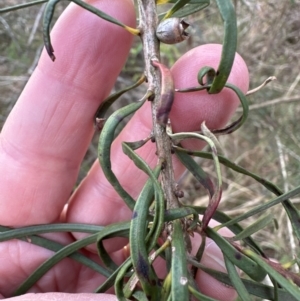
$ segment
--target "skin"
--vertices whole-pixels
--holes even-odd
[[[109,93],[127,57],[132,41],[132,36],[119,27],[104,21],[76,6],[71,4],[61,17],[52,32],[52,41],[57,59],[54,64],[44,51],[37,67],[2,129],[0,140],[0,224],[13,227],[61,221],[68,222],[90,223],[104,225],[130,219],[131,213],[122,202],[106,180],[97,161],[91,168],[85,179],[70,197],[83,158],[93,135],[93,116],[99,104]],[[25,242],[13,241],[0,243],[0,296],[9,300],[110,300],[117,300],[113,295],[96,295],[90,294],[105,278],[67,259],[56,266],[31,289],[29,294],[18,297],[12,297],[12,293],[25,278],[42,262],[51,255],[51,252]],[[197,130],[204,119],[208,127],[219,128],[225,125],[240,103],[230,90],[225,89],[219,95],[208,95],[204,92],[191,93],[185,95],[176,93],[171,115],[174,131]],[[125,189],[134,197],[138,195],[146,180],[145,175],[136,169],[122,152],[120,142],[143,139],[149,134],[151,127],[150,103],[147,103],[134,117],[114,142],[112,148],[113,169]],[[197,72],[202,65],[217,66],[220,56],[220,45],[206,45],[194,49],[184,56],[173,66],[172,71],[176,88],[184,88],[197,85]],[[128,25],[135,27],[135,15],[132,0],[95,0],[89,2]],[[234,300],[237,294],[203,273],[197,273],[197,280],[202,291],[215,298],[226,301]],[[235,62],[229,81],[237,86],[245,92],[248,88],[248,70],[240,56],[236,56]],[[214,243],[209,242],[203,261],[207,266],[225,271],[221,253]],[[123,262],[125,254],[122,249],[125,242],[120,239],[112,239],[105,244],[117,263]],[[154,145],[149,143],[138,152],[153,167],[157,161]],[[65,244],[83,236],[76,233],[72,234],[50,234],[49,237]],[[185,169],[176,160],[174,166],[177,178]],[[94,245],[86,252],[89,257],[97,261]],[[200,242],[200,238],[196,236],[193,242],[195,251]],[[187,142],[187,147],[195,147],[195,142]],[[223,235],[231,235],[225,228]],[[68,201],[69,206],[63,210]]]

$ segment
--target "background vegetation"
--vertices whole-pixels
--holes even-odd
[[[300,124],[298,120],[300,109],[300,1],[256,0],[235,0],[239,31],[238,50],[248,65],[252,88],[256,87],[268,77],[274,75],[277,79],[262,90],[250,97],[250,117],[241,129],[228,137],[222,137],[221,141],[229,158],[237,163],[275,183],[284,190],[297,186],[300,179]],[[9,13],[0,16],[0,129],[35,67],[43,46],[41,27],[41,19],[44,6],[40,5]],[[267,190],[253,180],[224,169],[222,174],[224,183],[223,197],[220,208],[232,216],[247,211],[254,206],[273,197]],[[212,0],[212,5],[201,12],[187,19],[192,25],[190,32],[195,34],[187,41],[177,46],[162,46],[162,56],[165,64],[171,66],[181,54],[198,45],[208,43],[222,43],[222,22]],[[292,257],[294,251],[293,238],[289,229],[283,208],[278,206],[271,209],[279,224],[279,230],[271,227],[256,234],[256,238],[269,255],[281,261],[285,261],[285,255]],[[143,72],[142,48],[137,38],[127,63],[119,77],[115,87],[116,90],[128,85]],[[185,201],[204,205],[207,201],[197,182],[186,172],[179,181],[185,192]],[[97,155],[96,136],[87,153],[78,180],[83,178]],[[131,94],[127,94],[120,100],[124,103],[140,97],[139,90],[134,90]],[[18,4],[21,0],[1,0],[0,7]],[[208,173],[214,174],[214,167],[208,162],[200,162]],[[64,9],[66,3],[57,5],[56,16]],[[294,204],[300,202],[299,198],[294,200]]]

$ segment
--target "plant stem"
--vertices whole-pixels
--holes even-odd
[[[153,130],[156,144],[158,159],[162,162],[164,167],[161,174],[162,187],[165,195],[167,209],[178,208],[179,204],[177,197],[175,195],[175,181],[173,169],[171,150],[171,141],[166,132],[165,127],[158,124],[157,122],[156,113],[158,105],[160,101],[161,81],[159,70],[152,66],[151,59],[160,59],[159,46],[159,42],[156,36],[156,29],[158,22],[155,0],[138,0],[139,14],[139,19],[140,21],[139,28],[141,32],[140,36],[143,44],[145,67],[145,71],[148,82],[149,88],[154,91],[155,96],[152,102],[152,110]]]

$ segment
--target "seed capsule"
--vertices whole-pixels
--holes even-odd
[[[162,21],[158,26],[156,31],[156,35],[158,39],[162,42],[166,44],[175,44],[181,42],[185,40],[189,37],[189,34],[184,30],[188,28],[190,24],[186,22],[182,19],[176,18],[169,18],[167,19]]]

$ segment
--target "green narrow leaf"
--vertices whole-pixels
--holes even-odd
[[[204,301],[219,301],[215,299],[207,296],[201,293],[191,286],[189,284],[188,288],[190,292],[197,300]]]
[[[210,3],[210,1],[208,0],[191,0],[189,3],[179,10],[174,13],[172,17],[182,18],[188,16],[201,10],[208,6]],[[158,15],[160,20],[164,17],[166,13],[163,13]],[[172,1],[168,1],[168,3],[174,3],[179,0],[174,0]]]
[[[294,284],[290,282],[290,280],[284,277],[265,261],[252,251],[250,250],[244,250],[244,253],[251,258],[260,265],[260,267],[264,269],[269,275],[269,276],[275,280],[287,291],[295,298],[300,301],[300,294],[299,287]]]
[[[231,238],[234,241],[242,240],[246,238],[259,231],[265,227],[271,222],[275,219],[274,218],[272,214],[268,214],[268,215],[260,217],[259,219],[246,228],[241,232],[235,236]]]
[[[224,37],[222,51],[221,60],[217,70],[215,78],[210,89],[209,88],[209,93],[213,94],[218,93],[222,90],[226,83],[231,71],[235,56],[237,44],[237,25],[235,11],[234,7],[231,0],[216,0],[221,16],[224,22]]]
[[[191,1],[189,0],[178,0],[174,5],[166,14],[163,19],[165,19],[171,17],[174,13],[180,9],[185,5]]]
[[[225,239],[215,231],[211,228],[207,227],[205,231],[208,236],[209,237],[213,240],[226,255],[230,260],[233,263],[247,274],[248,276],[257,281],[262,281],[264,278],[266,274],[262,268],[254,261],[235,248]]]
[[[165,259],[167,272],[170,272],[171,270],[171,263],[172,253],[171,248],[167,248],[166,250],[165,248],[164,257]]]
[[[195,256],[195,259],[199,262],[201,262],[202,257],[204,253],[206,244],[206,235],[201,234],[201,243],[199,247]],[[191,275],[192,273],[194,279],[196,276],[197,271],[197,267],[193,266],[191,270]]]
[[[52,251],[57,252],[66,246],[46,238],[37,236],[35,235],[26,235],[25,237],[21,236],[17,232],[18,236],[13,234],[14,238],[18,238],[18,239],[29,243],[35,245],[39,246]],[[85,256],[78,252],[71,253],[68,257],[80,263],[101,274],[107,277],[109,276],[109,272],[97,263]],[[5,233],[2,232],[13,232],[16,230],[11,230],[10,228],[6,227],[0,226],[1,235]],[[2,242],[11,238],[11,236],[8,238],[2,239]],[[43,225],[44,227],[49,226],[53,226],[51,225]],[[94,226],[96,227],[103,228],[99,226],[98,226]],[[41,232],[44,233],[48,233],[45,231]],[[22,233],[24,234],[27,232],[25,231]],[[100,231],[96,231],[92,233],[99,232]],[[77,226],[75,229],[79,230],[78,229]],[[28,228],[32,228],[30,227],[25,227]],[[18,230],[20,229],[15,229]]]
[[[227,167],[228,167],[237,172],[245,175],[249,176],[261,184],[266,188],[277,195],[283,194],[282,193],[278,187],[269,181],[264,178],[262,178],[255,174],[249,171],[241,166],[236,164],[225,157],[221,155],[218,155],[218,156],[220,163]],[[187,153],[193,156],[195,156],[207,159],[213,159],[212,153],[208,152],[200,151],[193,151],[185,149],[181,147],[175,146],[173,146],[174,149],[183,152]]]
[[[161,301],[166,301],[169,297],[171,293],[172,277],[171,270],[166,277],[165,277],[162,288],[162,292]]]
[[[150,231],[149,230],[146,236],[146,231],[142,237],[144,239],[143,243],[144,242],[148,244],[148,249],[151,250],[156,242],[157,237],[160,233],[157,231],[156,227],[162,214],[160,213],[161,207],[155,206],[154,220],[153,220],[151,228],[149,222],[150,221],[149,216],[150,205],[153,200],[154,194],[153,183],[151,178],[149,178],[144,187],[139,197],[137,203],[136,201],[134,212],[137,212],[141,211],[143,216],[142,220],[140,221],[142,224],[148,222],[145,225],[145,229],[148,227],[150,227]],[[157,179],[160,173],[161,169],[161,165],[157,165],[153,172],[155,178]],[[156,199],[157,201],[159,197],[155,191]],[[125,294],[126,298],[130,297]],[[131,229],[133,232],[133,228],[131,225]],[[126,141],[127,147],[129,145]],[[151,241],[149,245],[149,240]]]
[[[85,247],[93,243],[95,243],[98,235],[98,233],[92,235],[82,239],[74,242],[64,247],[57,252],[43,263],[24,281],[17,289],[14,293],[15,296],[24,294],[43,276],[55,265],[65,258],[69,256],[80,249]],[[109,273],[105,272],[104,268],[103,271],[109,277]]]
[[[204,85],[210,86],[212,83],[216,74],[214,68],[207,66],[203,66],[198,73],[198,83],[202,86],[206,86]],[[204,79],[205,75],[207,78],[206,83],[204,83]]]
[[[183,165],[187,168],[200,183],[208,192],[210,197],[212,197],[214,193],[214,187],[213,183],[209,177],[201,167],[197,164],[193,158],[187,154],[183,152],[181,152],[175,149],[175,153],[178,158]]]
[[[183,232],[180,219],[173,222],[172,247],[172,264],[171,269],[172,279],[171,290],[172,300],[175,301],[189,300],[188,281],[188,276],[186,256],[186,251]]]
[[[252,178],[276,195],[279,196],[283,195],[283,191],[282,191],[274,184],[266,179],[259,176],[232,162],[228,159],[223,156],[218,155],[219,160],[221,164],[228,167],[237,172],[248,176]],[[298,211],[288,198],[280,199],[286,211],[288,216],[291,221],[293,229],[298,239],[300,240],[300,226],[299,228],[300,215],[299,211]],[[184,152],[196,156],[203,158],[212,159],[213,157],[211,153],[207,152],[196,152],[184,149],[177,146],[173,146],[173,148],[181,152]],[[294,196],[299,193],[297,187],[295,193],[290,194]],[[226,226],[230,226],[227,223]],[[259,212],[253,213],[255,214]]]
[[[159,226],[159,230],[162,224],[163,224],[163,220],[164,218],[162,213],[163,211],[164,206],[160,205],[158,205],[159,202],[163,202],[163,198],[159,196],[159,195],[155,189],[154,194],[154,198],[153,202],[149,208],[149,212],[151,212],[153,216],[151,225],[150,223],[149,225],[150,231],[149,230],[146,237],[147,245],[148,243],[148,248],[146,248],[150,251],[154,248],[156,244],[156,240],[160,234],[157,229],[157,225],[161,225]]]
[[[156,0],[157,5],[159,5],[169,3],[176,3],[179,1],[177,0]],[[190,0],[189,3],[192,4],[199,5],[203,3],[208,3],[208,5],[210,1],[208,0]]]
[[[193,208],[189,206],[185,206],[187,207],[174,208],[165,210],[164,218],[165,222],[173,221],[173,220],[177,219],[181,219],[192,215],[193,217],[193,222],[194,220],[197,224],[199,220],[199,217],[197,211]]]
[[[191,87],[183,89],[175,89],[175,92],[184,93],[194,92],[199,91],[206,90],[212,86],[210,85],[206,85],[202,86],[199,86]],[[202,70],[198,71],[201,72],[201,71]]]
[[[229,83],[225,83],[224,86],[234,91],[238,97],[242,106],[243,112],[242,116],[241,117],[224,128],[223,129],[211,130],[211,133],[221,135],[232,133],[243,125],[247,118],[249,113],[249,107],[247,99],[245,94],[236,86]],[[206,90],[211,89],[212,85],[213,84],[207,84],[203,86],[203,76],[207,74],[205,73],[211,72],[209,73],[214,73],[212,68],[208,67],[204,67],[199,71],[198,75],[198,79],[200,82],[201,86],[196,87],[192,87],[185,89],[175,89],[176,92],[185,93]],[[210,78],[209,81],[211,80]]]
[[[85,224],[73,224],[64,223],[60,224],[50,224],[30,226],[24,227],[17,229],[12,229],[8,228],[4,232],[0,233],[0,242],[8,240],[20,238],[35,235],[46,233],[61,232],[67,232],[90,233],[95,233],[101,231],[104,227],[100,226]],[[1,229],[0,227],[0,231],[2,231]]]
[[[151,179],[154,187],[156,199],[156,211],[153,225],[154,231],[153,237],[152,235],[148,248],[151,250],[156,244],[157,240],[160,235],[164,225],[164,213],[165,207],[164,196],[163,191],[155,175],[151,169],[142,158],[135,153],[124,141],[122,145],[123,152],[130,158],[137,167],[145,172]],[[161,162],[158,164],[161,165]]]
[[[151,135],[146,138],[138,141],[130,142],[126,142],[126,143],[132,150],[136,150],[145,145],[152,137]]]
[[[147,234],[147,228],[148,224],[147,220],[149,209],[152,199],[152,197],[149,198],[149,190],[153,190],[152,185],[156,192],[160,190],[159,194],[155,193],[161,201],[156,200],[156,206],[163,201],[163,195],[160,186],[156,180],[161,168],[161,164],[156,170],[156,176],[152,171],[148,165],[136,154],[132,151],[128,145],[124,142],[122,144],[123,152],[132,159],[136,166],[146,172],[150,177],[140,195],[135,205],[132,216],[130,232],[130,247],[133,266],[144,292],[154,300],[159,300],[160,291],[158,288],[158,279],[148,259],[149,250],[153,247],[153,242],[155,245],[163,226],[163,218],[164,212],[163,208],[156,214],[162,216],[162,221],[158,221],[161,223],[153,223],[154,235],[155,238],[151,237],[152,241],[148,248],[146,239],[150,237]]]
[[[114,286],[116,278],[118,274],[123,267],[128,264],[128,260],[129,261],[131,262],[131,258],[129,256],[111,275],[93,292],[96,293],[104,293],[109,289]]]
[[[156,0],[156,4],[159,5],[172,2],[172,0]]]
[[[139,280],[136,273],[133,273],[130,278],[127,282],[123,289],[124,295],[126,298],[130,298]],[[152,253],[151,254],[148,258],[150,264],[154,264],[153,263],[158,256],[160,256],[163,258],[162,254],[165,250],[170,248],[170,244],[171,244],[169,239],[168,239],[160,246],[158,246],[157,250]]]
[[[243,110],[243,113],[241,117],[229,125],[222,129],[217,130],[213,130],[212,133],[217,134],[228,134],[233,132],[242,126],[246,120],[248,116],[249,112],[249,107],[247,99],[244,93],[236,86],[226,82],[225,87],[230,89],[234,91],[238,97],[242,106]]]
[[[108,118],[100,135],[98,147],[98,158],[103,172],[108,180],[120,196],[131,210],[133,210],[135,203],[134,199],[128,194],[120,184],[118,180],[113,172],[111,168],[111,164],[110,155],[111,145],[114,139],[115,130],[122,120],[126,117],[138,110],[144,103],[152,94],[152,92],[148,91],[141,101],[136,103],[132,103],[116,111]]]
[[[230,74],[234,60],[236,51],[237,41],[237,25],[235,11],[233,4],[230,0],[216,0],[221,16],[224,22],[224,36],[221,59],[217,71],[210,67],[206,66],[199,70],[198,79],[199,83],[202,87],[195,90],[200,90],[203,89],[203,79],[204,75],[211,75],[215,75],[213,81],[211,76],[209,76],[208,84],[212,83],[211,84],[208,91],[211,94],[215,94],[220,92],[224,87]],[[194,87],[189,89],[182,90],[179,92],[188,92],[187,90],[191,91],[189,92],[195,91]],[[205,89],[209,88],[206,85]]]
[[[168,134],[171,138],[176,140],[180,140],[188,138],[194,138],[198,139],[203,140],[210,146],[214,160],[215,170],[216,170],[217,182],[216,188],[213,195],[209,201],[208,207],[203,216],[202,223],[202,229],[206,228],[212,216],[217,209],[218,206],[221,198],[222,192],[222,179],[220,166],[218,158],[217,151],[216,147],[213,141],[209,138],[203,135],[198,134],[193,132],[184,132],[176,134],[171,134],[173,133],[168,132]],[[176,147],[175,150],[176,152]]]
[[[132,268],[132,261],[130,260],[128,260],[122,267],[117,275],[114,288],[115,288],[115,293],[117,297],[118,301],[128,301],[128,299],[124,296],[123,287],[124,278],[128,270]]]
[[[137,275],[143,289],[148,296],[152,295],[156,291],[153,288],[153,281],[156,286],[158,280],[154,272],[148,259],[148,252],[146,243],[147,243],[146,239],[147,233],[148,223],[147,219],[150,205],[152,200],[152,197],[149,198],[149,194],[148,190],[153,190],[152,186],[153,186],[151,179],[149,179],[146,184],[139,197],[136,203],[132,216],[130,232],[130,244],[131,256],[133,263],[134,269]],[[157,293],[154,294],[157,296]]]
[[[54,50],[51,43],[50,34],[50,25],[52,20],[55,7],[57,3],[61,1],[62,0],[49,0],[45,9],[43,21],[43,25],[44,43],[47,51],[50,57],[54,62],[55,58],[54,53],[53,55]],[[73,2],[101,18],[107,21],[122,27],[123,28],[133,34],[137,35],[139,34],[139,30],[127,26],[116,19],[99,10],[93,6],[83,1],[79,0],[70,0],[68,1]]]
[[[130,222],[121,222],[119,223],[111,224],[105,227],[98,235],[96,240],[97,242],[97,246],[98,254],[102,261],[105,266],[112,272],[118,268],[118,267],[107,252],[106,251],[103,244],[103,240],[106,239],[113,237],[129,237]]]
[[[136,291],[133,293],[133,297],[138,301],[147,301],[149,300],[146,295],[143,291]]]
[[[16,5],[15,6],[11,6],[3,8],[0,8],[0,13],[4,13],[17,10],[40,4],[42,4],[48,1],[49,0],[35,0],[37,1],[33,1]]]
[[[297,195],[300,193],[300,186],[297,187],[278,197],[268,202],[256,207],[241,215],[222,225],[222,227],[226,227],[229,225],[231,225],[243,220],[258,213],[262,212],[280,203],[288,200],[288,199]]]
[[[250,294],[258,297],[262,299],[274,300],[274,287],[269,286],[250,280],[241,278],[242,281],[247,290]],[[218,271],[210,269],[204,266],[198,262],[190,258],[188,260],[192,265],[196,266],[219,281],[227,285],[232,286],[232,284],[229,278],[228,274]],[[283,289],[278,289],[278,300],[291,301],[300,301],[296,298],[295,298]]]
[[[236,290],[238,294],[242,301],[251,301],[251,298],[246,288],[241,280],[240,276],[236,269],[234,265],[229,259],[226,255],[227,254],[223,253],[224,260],[229,277],[233,286]]]
[[[220,223],[221,223],[221,225],[213,228],[216,230],[221,228],[223,223],[229,222],[232,218],[225,214],[225,213],[218,211],[216,211],[213,216],[213,219]],[[247,237],[243,239],[244,242],[258,253],[264,256],[264,254],[260,247],[257,244],[251,237]],[[236,235],[243,231],[243,228],[237,223],[228,226],[229,229]],[[198,214],[202,214],[206,211],[206,207],[202,207],[194,206],[192,207]]]
[[[97,110],[95,114],[94,121],[95,127],[97,127],[100,131],[102,128],[105,120],[104,118],[106,113],[113,103],[121,96],[125,93],[137,87],[143,83],[146,79],[145,75],[142,75],[137,82],[132,85],[114,93],[105,99],[100,105]],[[101,123],[102,124],[100,128],[98,127],[99,123]]]

